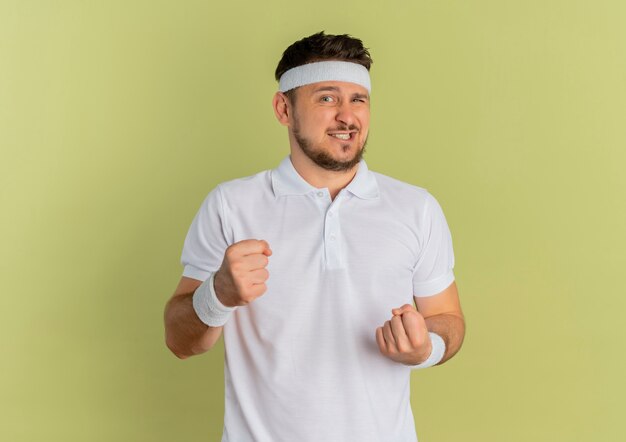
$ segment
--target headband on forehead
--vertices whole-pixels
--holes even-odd
[[[322,61],[301,65],[288,70],[280,77],[279,88],[279,92],[285,92],[300,86],[325,81],[342,81],[354,83],[363,86],[370,94],[371,90],[371,84],[368,70],[363,66],[357,63],[341,61]]]

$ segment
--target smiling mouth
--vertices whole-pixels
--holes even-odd
[[[328,134],[331,136],[341,140],[349,140],[354,138],[354,132],[350,132],[352,133],[342,133]]]

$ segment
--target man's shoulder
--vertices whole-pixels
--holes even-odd
[[[222,181],[210,189],[203,202],[203,206],[208,207],[220,207],[224,208],[233,204],[245,204],[250,201],[259,200],[262,195],[269,190],[269,170],[265,170],[251,175]]]
[[[271,189],[269,188],[270,182],[270,170],[264,170],[251,175],[232,179],[221,182],[215,187],[231,195],[248,195],[252,192],[256,193]]]
[[[414,202],[421,201],[425,202],[428,198],[430,194],[427,189],[378,172],[371,171],[374,175],[379,186],[379,190],[386,198],[397,199],[401,201],[408,200]]]

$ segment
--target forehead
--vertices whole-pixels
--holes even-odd
[[[366,88],[358,84],[349,82],[337,81],[325,81],[321,82],[318,82],[298,87],[300,95],[311,95],[324,92],[335,92],[341,94],[352,95],[357,94],[366,96],[370,96]]]

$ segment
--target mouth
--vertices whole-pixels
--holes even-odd
[[[349,141],[354,139],[356,134],[356,132],[337,132],[333,133],[329,133],[328,135],[343,141]]]

